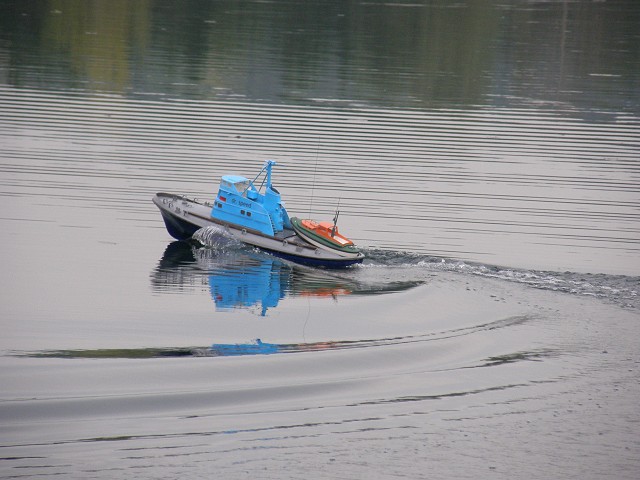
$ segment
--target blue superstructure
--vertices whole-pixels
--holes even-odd
[[[276,162],[269,160],[253,181],[239,175],[226,175],[222,177],[218,193],[210,215],[215,219],[232,224],[270,236],[273,236],[287,228],[292,228],[287,212],[281,200],[280,193],[271,185],[271,169]],[[264,172],[264,177],[259,188],[255,187],[254,183]]]

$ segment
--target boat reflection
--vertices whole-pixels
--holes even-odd
[[[169,244],[151,276],[152,287],[156,292],[165,293],[208,291],[218,311],[231,311],[239,309],[256,310],[259,315],[265,316],[268,310],[276,308],[285,297],[324,297],[336,300],[341,296],[352,295],[376,295],[404,291],[419,285],[424,281],[392,281],[368,276],[360,269],[337,271],[313,268],[286,261],[263,252],[238,244],[221,242],[208,247],[176,240]]]
[[[234,246],[219,249],[203,248],[184,242],[177,241],[168,245],[163,256],[151,276],[152,287],[158,291],[186,291],[190,289],[208,289],[218,311],[257,308],[260,315],[265,316],[268,309],[277,307],[280,301],[287,296],[310,296],[334,298],[352,293],[358,289],[357,282],[325,271],[301,266],[287,262],[267,254]]]
[[[339,349],[356,348],[362,348],[385,344],[392,341],[391,339],[371,340],[339,341],[330,341],[307,343],[284,344],[272,343],[265,343],[260,339],[256,339],[251,342],[234,344],[212,344],[208,349],[192,349],[191,354],[195,356],[235,356],[258,355],[269,355],[279,353],[296,353]]]
[[[208,278],[210,294],[215,303],[217,309],[222,311],[259,305],[261,309],[261,316],[265,315],[268,309],[277,307],[280,300],[285,297],[290,288],[290,279],[289,270],[285,264],[272,258],[257,258],[245,253],[239,254],[218,255],[214,257],[207,256],[207,270],[211,273]]]

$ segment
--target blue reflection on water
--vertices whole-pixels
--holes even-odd
[[[404,279],[364,277],[361,269],[348,269],[338,272],[298,265],[260,251],[254,250],[244,245],[225,242],[210,242],[208,247],[177,241],[168,245],[162,257],[150,276],[152,288],[159,293],[182,293],[201,289],[209,292],[217,311],[228,312],[240,309],[257,311],[259,315],[266,316],[269,309],[279,307],[282,300],[292,297],[336,298],[347,295],[378,295],[403,291],[421,285],[425,279]]]
[[[213,344],[210,348],[211,352],[216,355],[223,356],[259,355],[265,355],[277,353],[280,351],[281,346],[277,344],[267,343],[263,343],[260,339],[256,339],[253,343],[239,344]]]
[[[193,244],[177,241],[168,245],[158,265],[154,270],[151,276],[152,287],[159,292],[183,292],[200,284],[206,284],[217,311],[233,311],[239,309],[253,309],[258,306],[259,315],[265,316],[269,309],[276,308],[283,299],[289,296],[309,296],[334,298],[352,293],[362,287],[351,277],[290,263],[262,252],[252,250],[242,245],[227,244],[201,248]],[[200,282],[205,273],[207,282]]]
[[[265,316],[268,308],[274,308],[290,289],[291,271],[284,263],[273,258],[266,257],[257,259],[246,256],[232,258],[236,261],[228,265],[222,265],[213,273],[209,277],[210,294],[215,303],[217,309],[224,311],[244,307],[250,307],[256,305],[261,305],[261,315]]]

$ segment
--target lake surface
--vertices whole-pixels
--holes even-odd
[[[202,478],[216,475],[226,478],[529,478],[635,479],[640,468],[640,312],[640,5],[636,2],[269,2],[71,1],[0,1],[0,236],[0,477],[5,478]],[[341,231],[355,240],[368,256],[363,265],[339,271],[308,268],[226,241],[215,230],[198,231],[199,245],[172,241],[150,197],[163,190],[211,201],[223,173],[254,176],[267,158],[278,161],[273,178],[292,215],[330,220],[339,206]]]

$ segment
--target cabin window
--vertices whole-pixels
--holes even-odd
[[[241,210],[241,212],[239,212],[243,215],[245,215],[245,210]]]
[[[244,196],[246,196],[246,191],[249,187],[250,186],[250,182],[251,181],[248,180],[244,181],[240,181],[235,183],[234,185],[236,190]]]
[[[249,217],[251,217],[251,212],[247,212],[247,214],[245,214]]]

